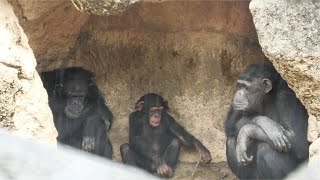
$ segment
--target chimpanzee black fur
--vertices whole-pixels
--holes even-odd
[[[209,151],[202,143],[189,133],[181,126],[167,113],[168,107],[167,103],[159,94],[150,93],[141,97],[136,104],[136,111],[130,114],[129,119],[130,130],[129,135],[129,144],[123,144],[120,148],[122,159],[124,163],[140,167],[147,170],[152,173],[156,172],[160,176],[171,176],[174,168],[178,160],[181,144],[191,148],[196,148],[200,154],[203,162],[208,163],[211,161],[211,156]]]
[[[297,167],[301,163],[308,159],[308,150],[309,146],[307,141],[308,115],[306,109],[296,97],[294,92],[289,88],[287,84],[276,71],[272,65],[268,63],[249,66],[240,76],[237,82],[238,86],[238,90],[235,94],[233,102],[229,110],[225,124],[225,130],[227,137],[227,159],[230,169],[241,179],[279,179],[283,178]]]
[[[48,94],[49,100],[49,105],[52,111],[55,125],[58,132],[58,136],[57,138],[58,142],[111,159],[112,157],[112,146],[107,134],[107,133],[111,126],[113,118],[113,115],[105,103],[105,101],[96,85],[92,80],[92,75],[90,72],[78,67],[72,67],[70,68],[65,68],[47,72],[42,72],[41,77]]]

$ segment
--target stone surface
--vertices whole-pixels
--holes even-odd
[[[80,151],[61,146],[57,149],[50,147],[38,144],[37,143],[16,138],[1,130],[0,133],[0,156],[1,160],[0,165],[1,170],[0,173],[0,179],[29,180],[42,180],[46,179],[51,180],[65,180],[69,179],[86,180],[90,179],[101,180],[109,179],[116,180],[123,180],[127,179],[138,180],[151,180],[160,179],[149,174],[144,171],[117,163],[91,155],[82,151]]]
[[[320,159],[318,159],[313,162],[314,164],[312,165],[305,163],[302,165],[295,171],[289,174],[285,179],[288,180],[299,180],[303,179],[314,180],[318,180],[320,175],[319,166],[320,168]]]
[[[45,92],[35,71],[35,55],[38,65],[36,70],[41,71],[70,66],[81,66],[95,73],[97,82],[105,95],[108,104],[115,115],[116,120],[110,134],[115,150],[115,159],[119,161],[119,145],[127,141],[128,127],[128,115],[133,109],[134,104],[140,96],[148,92],[155,92],[164,96],[169,102],[171,114],[189,131],[201,140],[210,150],[213,156],[214,162],[225,161],[225,137],[223,131],[223,121],[234,90],[234,82],[237,76],[247,65],[261,61],[265,58],[261,52],[252,18],[248,8],[249,1],[168,1],[147,0],[137,3],[139,0],[104,0],[86,1],[82,0],[42,1],[9,0],[20,23],[19,24],[6,0],[0,0],[0,73],[1,77],[0,82],[0,125],[6,127],[16,133],[28,137],[33,137],[41,141],[52,141],[56,135],[54,130]],[[320,130],[319,105],[319,65],[320,45],[319,41],[320,2],[312,0],[299,1],[293,0],[253,0],[250,5],[262,50],[293,89],[309,110],[309,140],[314,142],[310,148],[310,156],[318,157],[320,147],[319,138]],[[197,153],[184,150],[180,161],[193,162],[198,161]],[[182,172],[178,178],[186,178]],[[23,34],[20,24],[28,38]],[[184,172],[179,166],[177,171]],[[198,177],[207,178],[206,174]],[[111,15],[110,17],[96,15]],[[28,42],[33,50],[33,55]]]
[[[54,1],[33,0],[27,0],[29,1],[23,0],[9,0],[9,2],[18,2],[19,5],[22,11],[23,17],[24,18],[27,20],[34,20],[40,17],[44,14],[45,14],[49,13],[51,9],[56,8],[56,7],[64,2],[70,1],[68,0],[61,0],[57,1],[53,0]]]
[[[37,70],[43,71],[61,67],[74,66],[81,66],[94,72],[98,84],[105,96],[108,104],[115,115],[115,122],[110,134],[115,150],[115,158],[119,160],[119,145],[128,141],[128,116],[139,97],[148,92],[155,92],[161,94],[169,101],[170,113],[189,131],[202,141],[210,150],[215,162],[225,161],[225,136],[223,130],[224,119],[230,102],[234,92],[236,76],[249,64],[263,61],[264,57],[259,46],[251,15],[248,8],[249,1],[167,1],[159,3],[145,1],[134,4],[121,14],[106,17],[102,16],[90,15],[77,11],[70,2],[65,1],[58,5],[48,3],[47,9],[39,11],[37,18],[24,18],[28,5],[22,6],[20,1],[13,0],[14,9],[29,39],[29,43],[33,50],[38,63]],[[199,158],[196,152],[183,150],[181,161],[190,162],[196,162]],[[44,6],[30,4],[29,6],[37,6],[47,8]]]
[[[44,67],[50,67],[53,61],[60,66],[66,66],[70,60],[75,58],[73,56],[75,52],[76,40],[80,31],[80,29],[86,22],[89,16],[88,14],[82,13],[75,8],[70,0],[54,1],[39,1],[33,0],[29,1],[21,0],[11,0],[11,4],[13,5],[15,14],[19,19],[20,24],[24,30],[29,40],[29,44],[37,60],[37,69]],[[35,11],[35,15],[31,17],[32,13],[29,12]]]
[[[87,24],[83,28],[79,43],[79,60],[75,60],[74,64],[81,62],[80,66],[84,67],[94,72],[98,84],[103,91],[108,104],[115,115],[116,120],[110,134],[115,149],[115,157],[119,159],[119,148],[120,144],[128,141],[128,116],[137,100],[144,94],[150,92],[157,92],[169,101],[170,113],[189,131],[202,141],[212,153],[214,162],[225,161],[225,136],[223,130],[224,119],[235,88],[235,80],[238,74],[249,64],[262,61],[264,57],[258,45],[250,13],[248,9],[248,2],[201,2],[169,1],[161,3],[140,3],[129,9],[121,15],[108,17],[96,16],[91,16]],[[196,162],[199,158],[197,152],[183,150],[180,160],[186,162]]]
[[[80,11],[85,12],[96,15],[117,15],[121,13],[131,6],[133,4],[140,1],[141,0],[95,0],[91,1],[83,0],[71,0],[76,8],[76,9]]]
[[[298,97],[306,107],[310,115],[309,124],[309,140],[313,141],[318,138],[320,133],[319,125],[320,119],[320,107],[319,103],[320,97],[320,18],[320,1],[309,0],[301,1],[289,0],[285,1],[281,0],[264,0],[266,1],[253,0],[250,4],[250,8],[254,21],[261,46],[264,53],[273,63],[276,68],[296,93]],[[320,149],[320,145],[316,148]]]
[[[314,160],[316,159],[320,160],[320,140],[319,138],[314,141],[313,142],[310,146],[309,148],[310,154],[310,162],[311,164],[317,161]]]
[[[35,69],[36,63],[33,53],[28,44],[28,40],[21,27],[18,22],[18,20],[14,14],[11,5],[5,0],[0,0],[0,7],[0,73],[0,125],[9,129],[15,134],[26,137],[33,138],[42,142],[55,143],[56,132],[52,120],[51,112],[47,104],[47,95],[42,86],[42,83]]]

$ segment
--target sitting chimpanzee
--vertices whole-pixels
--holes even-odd
[[[113,115],[106,105],[104,100],[98,88],[92,80],[92,74],[84,69],[76,67],[67,68],[41,73],[41,77],[44,85],[48,93],[49,101],[49,105],[52,111],[55,125],[58,132],[58,136],[57,138],[58,142],[65,144],[108,158],[112,159],[112,146],[107,134],[108,131],[112,123]]]
[[[129,133],[129,144],[123,144],[120,148],[122,159],[124,163],[140,167],[147,170],[152,173],[156,172],[160,176],[165,176],[170,177],[173,173],[173,169],[177,163],[180,151],[181,143],[188,147],[196,148],[199,153],[200,153],[202,161],[210,164],[211,158],[210,152],[202,143],[189,133],[181,126],[167,113],[168,107],[167,102],[159,94],[150,93],[141,97],[137,102],[135,107],[136,111],[130,114],[129,121],[130,128]]]
[[[230,107],[225,125],[225,129],[227,137],[227,160],[230,168],[240,179],[278,179],[283,178],[300,164],[308,158],[308,144],[307,137],[308,117],[306,109],[296,97],[294,92],[288,86],[270,63],[256,65],[251,65],[240,76],[237,82],[238,86],[238,90],[235,94],[233,102]]]

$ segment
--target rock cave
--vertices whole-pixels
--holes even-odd
[[[11,47],[0,60],[1,76],[9,78],[0,81],[6,95],[0,97],[7,101],[0,104],[0,108],[5,112],[0,114],[2,126],[21,136],[33,138],[41,142],[55,143],[56,132],[52,122],[52,116],[47,104],[47,96],[37,73],[64,67],[81,67],[94,73],[95,79],[115,117],[114,124],[109,134],[114,150],[114,161],[120,161],[119,146],[128,139],[128,115],[134,110],[134,105],[139,97],[148,92],[158,93],[169,101],[170,113],[182,125],[206,145],[210,151],[213,159],[211,167],[195,167],[199,158],[197,152],[182,149],[176,176],[172,179],[236,179],[227,166],[225,152],[224,120],[235,90],[235,82],[239,74],[249,65],[269,59],[297,93],[301,87],[296,79],[298,73],[286,74],[286,66],[276,62],[277,56],[268,51],[268,45],[263,44],[269,34],[262,34],[263,28],[256,27],[264,7],[276,5],[268,0],[262,8],[257,0],[249,1],[194,1],[122,0],[116,3],[112,0],[87,2],[82,0],[42,1],[2,0],[0,8],[0,21],[7,25],[0,25],[9,34],[5,46]],[[309,107],[315,112],[316,108],[305,97],[305,89],[298,96]],[[318,128],[312,127],[311,141],[318,139]],[[317,121],[318,113],[311,113],[315,125]],[[307,85],[316,91],[319,86],[311,83]],[[28,62],[18,60],[22,58],[29,58]],[[307,76],[299,74],[300,80]],[[298,71],[289,65],[293,72]],[[319,53],[313,56],[319,58]]]

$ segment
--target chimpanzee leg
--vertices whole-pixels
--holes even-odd
[[[107,135],[104,142],[101,142],[105,144],[104,147],[104,154],[103,152],[104,157],[106,157],[110,159],[112,159],[113,150],[111,142],[108,136]]]
[[[133,150],[130,148],[129,144],[125,143],[120,146],[120,149],[122,160],[123,163],[128,164],[133,166],[137,166],[142,168],[152,173],[156,172],[156,170],[155,166],[152,162],[151,160],[146,159],[142,157]]]
[[[272,148],[269,144],[265,143],[260,143],[258,144],[257,155],[257,166],[258,176],[261,180],[261,178],[266,179],[281,179],[283,178],[297,166],[297,162],[296,161],[290,153],[288,153],[280,152]]]
[[[238,163],[236,156],[236,138],[228,137],[227,142],[227,158],[228,164],[233,173],[239,178],[242,179],[256,179],[257,175],[256,174],[256,165],[255,161],[256,157],[251,152],[254,152],[253,148],[250,152],[247,152],[249,157],[252,155],[254,156],[253,161],[249,164],[245,166],[239,166]]]
[[[77,134],[74,134],[70,137],[65,138],[61,138],[57,137],[57,141],[62,144],[64,145],[68,145],[71,146],[75,148],[81,149],[82,141],[82,137]]]
[[[168,146],[164,153],[164,159],[167,165],[168,165],[173,168],[175,167],[178,161],[179,155],[180,153],[181,143],[178,139],[174,138]]]
[[[122,159],[122,161],[123,163],[135,166],[137,165],[135,159],[135,152],[131,150],[129,144],[127,143],[120,145],[120,151]]]
[[[84,131],[84,136],[83,138],[91,139],[93,142],[92,146],[93,146],[91,151],[88,152],[93,152],[93,153],[106,158],[112,159],[113,150],[112,149],[112,145],[108,136],[106,132],[108,132],[107,131],[103,123],[97,120],[93,121],[91,121],[91,124],[87,125]]]

